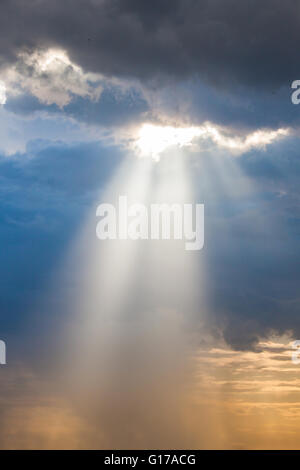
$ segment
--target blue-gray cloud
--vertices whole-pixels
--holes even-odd
[[[4,107],[7,111],[26,117],[45,112],[51,115],[55,114],[75,119],[79,122],[106,127],[123,126],[140,121],[149,109],[147,102],[137,90],[132,90],[122,93],[112,87],[106,87],[98,100],[73,96],[71,102],[62,109],[55,104],[48,105],[42,102],[36,97],[32,95],[24,93],[15,97],[8,97],[7,101]]]
[[[40,141],[36,141],[28,145],[27,152],[9,157],[0,157],[0,214],[0,241],[2,248],[0,258],[0,293],[1,330],[3,335],[17,330],[26,323],[34,304],[41,296],[43,289],[51,277],[52,269],[57,268],[57,263],[82,222],[86,212],[90,210],[113,171],[123,158],[122,153],[116,148],[106,148],[97,143],[70,145]]]

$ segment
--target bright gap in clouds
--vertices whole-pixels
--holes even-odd
[[[182,127],[162,126],[145,123],[141,126],[135,143],[138,151],[143,156],[150,156],[155,160],[159,160],[161,155],[168,147],[175,146],[181,147],[194,145],[199,146],[199,140],[212,140],[217,146],[230,149],[234,153],[238,154],[246,151],[253,147],[263,147],[271,143],[278,138],[289,135],[289,130],[280,128],[276,130],[258,130],[243,137],[229,135],[222,129],[217,127],[210,123],[206,123],[198,127]]]
[[[144,124],[139,131],[139,137],[136,143],[138,148],[142,154],[151,155],[154,159],[158,160],[161,153],[170,146],[176,145],[181,147],[190,144],[195,137],[200,135],[203,131],[199,128],[192,127],[188,128],[179,128],[168,126],[160,126],[148,124]]]

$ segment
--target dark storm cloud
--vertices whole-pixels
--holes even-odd
[[[86,69],[110,75],[138,77],[144,79],[163,78],[185,78],[195,74],[217,85],[234,86],[236,82],[271,89],[290,82],[300,77],[300,63],[295,52],[300,41],[300,8],[297,0],[250,0],[242,2],[238,0],[159,0],[148,2],[133,0],[67,0],[63,2],[56,0],[2,0],[0,8],[0,53],[3,62],[14,59],[19,50],[25,47],[31,48],[56,46],[66,48],[74,61]]]

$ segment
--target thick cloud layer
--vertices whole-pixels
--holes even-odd
[[[300,9],[297,0],[282,1],[278,0],[249,0],[241,2],[237,0],[186,0],[143,2],[135,0],[67,0],[63,2],[56,0],[2,0],[0,8],[0,29],[1,33],[0,50],[2,64],[14,60],[21,49],[41,47],[61,47],[66,49],[73,60],[87,70],[111,75],[136,77],[146,79],[160,79],[164,78],[179,79],[197,75],[215,84],[234,87],[236,83],[272,90],[300,77],[300,64],[295,53],[300,37],[299,21]]]

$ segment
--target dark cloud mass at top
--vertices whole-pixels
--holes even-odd
[[[19,51],[24,48],[49,47],[55,46],[65,48],[72,59],[88,70],[116,76],[138,77],[143,80],[181,79],[197,75],[213,84],[232,87],[237,83],[248,86],[275,89],[300,77],[300,63],[295,52],[300,39],[299,25],[300,7],[298,0],[266,0],[262,2],[258,0],[171,0],[157,0],[149,2],[134,0],[67,0],[63,2],[56,0],[2,0],[0,7],[0,52],[2,65],[9,61],[14,61]]]

